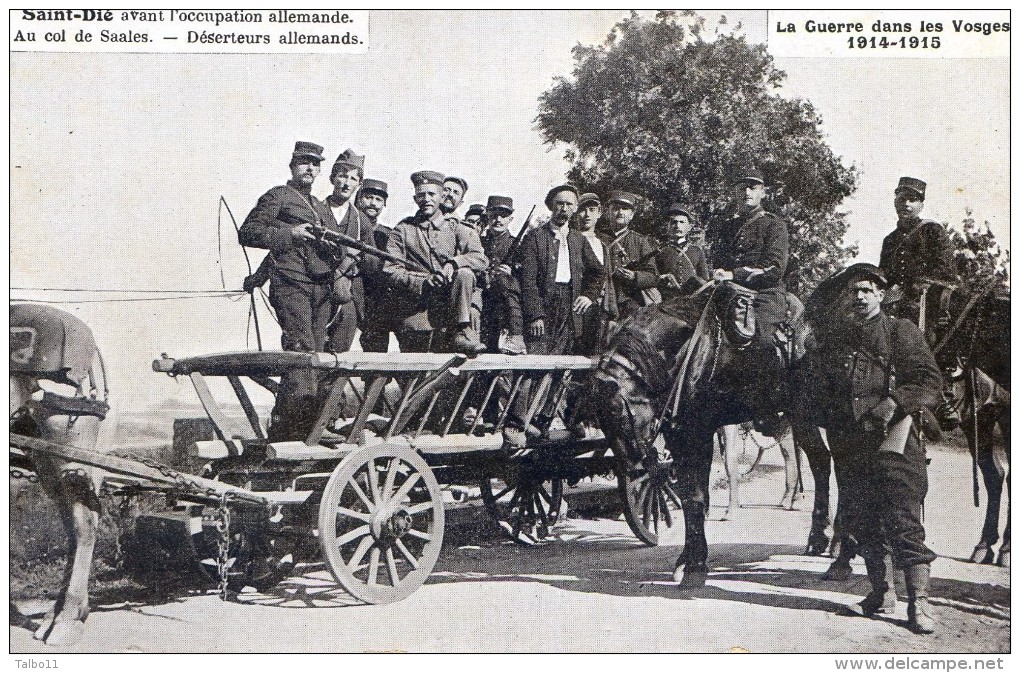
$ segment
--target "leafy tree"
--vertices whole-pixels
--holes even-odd
[[[969,208],[960,227],[948,226],[948,231],[955,248],[955,257],[964,292],[969,295],[984,290],[991,282],[995,293],[1003,294],[1009,292],[1009,252],[1000,246],[991,232],[987,221],[979,225]]]
[[[822,119],[808,101],[778,95],[786,74],[775,67],[764,46],[750,43],[722,19],[710,36],[705,19],[690,12],[659,11],[651,21],[633,12],[617,24],[601,46],[576,45],[572,77],[557,77],[552,87],[540,96],[536,123],[547,144],[566,144],[565,157],[572,165],[567,176],[586,190],[602,193],[614,188],[634,190],[649,199],[640,212],[646,231],[671,201],[680,200],[692,204],[706,224],[723,215],[730,205],[729,177],[741,166],[756,166],[769,179],[770,197],[764,205],[790,223],[792,261],[806,290],[842,266],[857,250],[841,243],[849,225],[836,207],[855,190],[856,168],[844,166],[825,143],[821,130]]]

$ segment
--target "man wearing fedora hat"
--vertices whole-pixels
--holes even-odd
[[[261,197],[240,228],[238,241],[244,246],[269,249],[269,297],[282,329],[282,346],[284,350],[310,352],[323,351],[326,342],[327,326],[333,314],[333,284],[335,271],[343,262],[344,254],[320,245],[314,229],[322,226],[322,205],[311,193],[312,186],[320,171],[323,148],[313,143],[300,141],[295,144],[290,164],[291,178],[285,185],[272,188]],[[271,440],[303,438],[310,430],[316,418],[317,381],[313,371],[292,371],[283,376],[273,413],[269,434]]]
[[[872,591],[851,610],[858,614],[868,615],[895,610],[896,595],[892,585],[892,567],[905,571],[909,627],[917,633],[932,633],[936,624],[928,599],[929,567],[936,556],[926,545],[921,513],[928,486],[926,460],[921,428],[931,428],[930,413],[940,401],[941,375],[923,335],[911,321],[889,317],[881,310],[888,282],[881,269],[869,263],[854,264],[837,276],[850,315],[831,318],[840,321],[838,328],[820,331],[812,359],[812,416],[827,429],[828,443],[836,464],[841,504],[849,534],[857,541],[859,554],[864,557]]]
[[[329,351],[344,352],[350,350],[357,328],[365,323],[365,304],[364,277],[378,272],[382,267],[381,259],[352,248],[347,248],[343,264],[337,269],[334,288],[334,314],[329,327],[327,345]],[[332,168],[330,178],[334,190],[322,203],[322,217],[324,226],[358,240],[368,245],[375,245],[374,224],[355,204],[355,196],[361,187],[364,174],[365,157],[348,149],[339,155]]]
[[[477,234],[454,217],[445,215],[440,208],[445,177],[435,171],[420,171],[411,175],[418,212],[400,222],[389,237],[387,252],[411,264],[388,260],[384,262],[383,270],[392,286],[399,292],[406,292],[416,303],[419,316],[427,315],[427,322],[415,325],[417,331],[424,331],[424,327],[441,328],[453,334],[447,343],[436,344],[420,339],[401,341],[401,350],[406,342],[413,349],[433,350],[438,347],[471,354],[485,350],[471,324],[471,302],[476,286],[476,274],[485,270],[488,265]]]
[[[660,274],[659,288],[665,298],[693,293],[710,278],[705,254],[702,248],[691,240],[690,235],[697,221],[692,207],[678,203],[673,203],[666,209],[663,233],[666,244],[660,251],[656,258]]]
[[[641,307],[662,300],[657,290],[658,270],[655,259],[655,248],[649,239],[629,228],[641,198],[635,194],[620,190],[614,190],[609,194],[607,231],[601,236],[609,254],[607,265],[608,282],[614,295],[620,321],[624,320]]]

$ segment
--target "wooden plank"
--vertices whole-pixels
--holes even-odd
[[[365,394],[365,397],[356,415],[347,439],[347,443],[357,443],[357,440],[364,428],[368,418],[388,381],[388,377],[379,376],[373,380]]]
[[[456,401],[455,405],[448,418],[440,434],[442,436],[447,435],[460,410],[460,408],[466,396],[473,384],[478,373],[469,373],[466,381]],[[480,417],[480,409],[479,414]]]
[[[344,376],[339,376],[333,383],[328,397],[312,430],[304,443],[309,446],[318,445],[327,424],[331,421],[343,398],[343,392],[350,377]]]
[[[221,410],[204,379],[203,375],[197,372],[192,372],[190,377],[204,409],[215,427],[220,439],[227,440],[236,438],[247,439],[255,439],[254,433],[246,430],[236,423]]]
[[[110,472],[137,478],[156,484],[178,487],[197,496],[214,497],[226,494],[249,503],[265,505],[265,499],[245,489],[189,474],[178,472],[166,467],[156,468],[142,462],[96,451],[68,445],[64,445],[12,433],[10,437],[10,445],[31,452],[35,451],[59,457],[69,461],[97,467]]]
[[[480,423],[483,422],[483,414],[488,405],[495,388],[499,382],[501,375],[494,375],[481,404],[479,408],[477,416],[469,429],[468,434],[473,434]]]
[[[264,439],[266,436],[262,428],[258,414],[239,377],[230,375],[229,380],[247,417],[252,428],[258,438]]]
[[[155,360],[153,364],[154,371],[177,375],[186,375],[196,372],[207,375],[224,376],[232,375],[249,376],[276,376],[295,369],[317,367],[313,353],[286,351],[238,351],[176,359],[167,357]]]
[[[553,374],[551,372],[545,374],[542,378],[535,392],[522,422],[524,428],[528,427],[539,408],[544,402],[552,381]]]
[[[279,390],[280,384],[271,378],[258,376],[249,376],[250,379],[270,392],[274,395],[277,395]]]
[[[398,373],[433,371],[442,368],[452,356],[448,353],[315,353],[312,358],[315,368],[340,369],[353,372],[372,371]],[[458,367],[464,371],[528,370],[545,371],[589,370],[595,366],[592,359],[581,356],[559,355],[521,355],[481,354],[468,360]]]

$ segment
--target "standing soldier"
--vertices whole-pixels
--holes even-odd
[[[884,558],[891,551],[891,565],[904,570],[909,601],[908,614],[910,628],[918,633],[933,633],[934,619],[928,600],[930,563],[937,557],[925,544],[925,531],[920,517],[928,486],[925,450],[919,427],[929,427],[930,412],[939,402],[940,373],[923,335],[912,322],[885,316],[881,306],[888,280],[874,264],[854,264],[844,272],[845,293],[852,307],[849,319],[842,328],[823,331],[816,355],[818,393],[812,401],[827,432],[830,450],[843,466],[848,493],[840,493],[850,534],[858,542],[858,552],[864,557],[872,590],[853,610],[865,616],[895,608],[891,569]]]
[[[448,346],[456,351],[474,354],[485,350],[471,326],[471,300],[476,284],[475,274],[486,269],[488,265],[477,234],[453,217],[446,217],[439,207],[443,192],[444,175],[431,171],[420,171],[411,176],[415,189],[415,201],[419,209],[416,214],[401,221],[389,237],[387,251],[408,263],[386,260],[383,269],[395,291],[408,293],[415,300],[418,316],[427,315],[427,323],[401,327],[403,333],[409,326],[415,332],[426,326],[453,331],[454,335]],[[431,337],[419,334],[401,341],[401,351],[432,350]]]
[[[658,271],[655,260],[655,246],[645,237],[629,228],[640,199],[636,194],[617,190],[610,193],[608,231],[602,238],[609,253],[608,275],[618,310],[618,320],[623,321],[641,307],[662,300],[656,288],[658,281]]]
[[[327,324],[332,316],[334,273],[343,259],[321,245],[313,229],[323,225],[320,214],[323,205],[311,194],[312,186],[320,171],[323,147],[312,143],[298,141],[295,146],[290,164],[292,178],[284,185],[272,188],[262,196],[239,230],[239,241],[242,245],[268,249],[271,260],[269,298],[282,328],[282,346],[284,350],[308,352],[323,351],[326,340]],[[313,370],[289,371],[283,376],[272,416],[269,438],[273,441],[303,438],[311,428],[316,416],[317,381]]]
[[[948,319],[947,302],[950,292],[946,289],[955,287],[958,280],[952,244],[944,227],[935,221],[919,218],[924,205],[926,183],[916,178],[902,176],[894,193],[894,206],[898,217],[897,228],[883,239],[879,265],[891,284],[890,293],[900,291],[903,296],[895,305],[895,314],[919,325],[920,307],[924,298],[928,325],[923,326],[930,340],[930,321],[944,322]]]
[[[494,195],[488,197],[486,212],[487,227],[481,238],[484,251],[489,261],[489,267],[484,277],[482,303],[482,341],[490,352],[503,352],[514,355],[523,354],[526,350],[523,334],[523,321],[521,305],[521,291],[519,282],[515,275],[514,236],[508,231],[513,219],[513,202],[510,197]]]
[[[586,312],[597,297],[603,283],[605,270],[597,259],[591,247],[580,233],[570,228],[570,221],[577,207],[579,192],[572,184],[555,187],[548,192],[545,203],[551,212],[549,224],[525,234],[520,250],[522,306],[527,332],[525,336],[529,352],[537,354],[559,354],[572,352],[573,338],[580,330],[580,316]]]
[[[344,262],[337,270],[335,285],[335,311],[329,327],[327,345],[329,350],[335,352],[345,352],[349,350],[358,327],[365,323],[365,307],[364,276],[378,272],[382,261],[353,248],[347,248]],[[335,190],[323,203],[322,219],[327,227],[370,245],[374,245],[374,225],[355,204],[355,196],[363,180],[365,157],[356,154],[348,148],[335,160],[330,178]]]
[[[690,235],[697,221],[692,207],[674,202],[666,211],[666,219],[663,232],[665,236],[666,244],[660,251],[656,259],[660,274],[660,282],[659,286],[664,298],[690,294],[698,289],[701,285],[709,280],[709,273],[705,254],[702,248],[691,240]]]

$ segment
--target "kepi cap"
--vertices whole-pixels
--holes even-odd
[[[762,172],[756,169],[749,167],[743,167],[734,173],[730,184],[735,185],[747,182],[756,183],[764,185],[766,184]]]
[[[490,195],[487,200],[486,210],[503,210],[509,213],[513,213],[514,211],[512,198],[507,196],[495,195]]]
[[[473,215],[484,215],[486,208],[483,204],[476,203],[470,205],[466,213],[465,217],[469,217]]]
[[[590,193],[585,193],[580,196],[578,202],[578,209],[585,207],[593,203],[602,206],[601,201],[597,194],[588,192]]]
[[[462,192],[466,194],[468,190],[468,185],[463,178],[451,176],[447,176],[442,182],[453,182],[457,184],[462,188]]]
[[[875,282],[880,289],[886,289],[888,286],[888,281],[883,271],[878,267],[873,264],[867,263],[856,263],[846,268],[843,272],[846,285],[861,280],[869,280]]]
[[[388,198],[388,187],[387,183],[380,180],[369,178],[365,178],[361,184],[361,191],[376,193],[381,195],[385,198]]]
[[[296,141],[294,148],[292,158],[301,158],[306,157],[315,159],[320,162],[325,161],[323,156],[324,148],[317,144],[304,141]]]
[[[925,198],[926,183],[919,179],[911,177],[900,177],[895,193],[904,190],[913,191],[923,199]]]
[[[435,184],[441,187],[446,177],[441,173],[434,171],[424,170],[416,172],[411,175],[411,180],[414,186],[417,187],[426,184]]]
[[[686,215],[692,222],[697,220],[696,216],[692,207],[688,205],[676,202],[669,205],[665,212],[666,217],[679,214]]]
[[[636,208],[640,199],[638,195],[628,192],[620,190],[613,190],[609,196],[609,203],[619,203],[628,206],[632,208]]]

